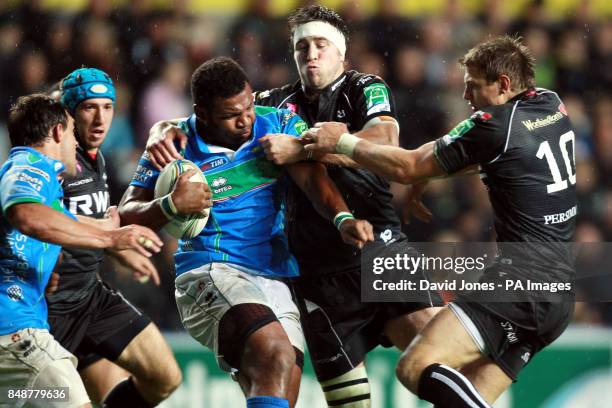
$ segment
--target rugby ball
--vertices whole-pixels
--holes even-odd
[[[154,198],[162,197],[172,192],[179,177],[184,173],[191,169],[197,170],[195,174],[188,180],[191,182],[196,182],[207,183],[206,179],[202,171],[192,162],[188,160],[175,160],[164,167],[157,180],[154,191]],[[201,213],[186,215],[177,215],[172,219],[163,227],[163,231],[178,239],[190,239],[199,235],[206,225],[209,215],[208,209],[204,209]]]

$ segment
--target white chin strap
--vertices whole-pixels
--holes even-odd
[[[326,22],[320,21],[313,21],[297,26],[293,34],[293,42],[294,50],[298,41],[307,37],[320,37],[326,39],[336,46],[343,58],[344,58],[346,51],[346,39],[342,32],[332,25]]]

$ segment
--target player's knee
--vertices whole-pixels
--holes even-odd
[[[182,382],[182,373],[180,369],[176,363],[173,364],[164,371],[162,376],[159,382],[159,391],[161,399],[166,399],[179,387]]]
[[[286,339],[271,339],[265,343],[259,346],[252,354],[256,358],[252,359],[252,365],[256,371],[269,376],[282,376],[290,374],[296,362],[296,357],[294,349],[290,342]],[[257,381],[257,375],[255,378],[251,377],[252,381]]]
[[[425,368],[434,363],[435,361],[424,353],[422,353],[415,349],[413,353],[410,349],[401,356],[396,368],[396,375],[399,381],[406,387],[415,394],[417,393],[420,377]]]
[[[182,381],[182,374],[176,362],[172,364],[166,364],[156,370],[152,370],[142,375],[136,377],[137,381],[145,384],[149,393],[155,394],[154,396],[156,400],[163,400],[169,397],[180,385]]]

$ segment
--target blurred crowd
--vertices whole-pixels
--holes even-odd
[[[154,8],[149,0],[132,0],[119,9],[109,0],[90,0],[86,9],[73,14],[45,9],[41,0],[26,0],[13,7],[0,7],[0,157],[3,161],[10,146],[4,124],[10,104],[20,95],[45,91],[72,70],[81,66],[96,67],[107,71],[116,83],[117,97],[113,125],[102,149],[108,161],[112,203],[116,205],[130,179],[152,124],[159,120],[189,115],[192,106],[188,89],[191,72],[206,59],[219,55],[233,56],[245,67],[254,89],[263,90],[297,80],[284,16],[272,15],[268,0],[251,0],[241,15],[212,15],[191,13],[187,1],[172,1],[169,8]],[[467,13],[459,0],[448,0],[438,14],[409,18],[398,13],[398,0],[378,0],[376,12],[366,15],[358,0],[347,0],[338,10],[350,27],[347,68],[380,75],[389,83],[396,100],[403,147],[411,148],[438,137],[471,114],[463,96],[463,74],[456,62],[470,47],[488,35],[506,33],[521,34],[537,60],[536,78],[538,86],[554,89],[564,101],[575,128],[579,210],[576,240],[582,242],[612,242],[612,19],[600,17],[589,1],[579,1],[575,9],[561,20],[552,18],[544,1],[529,1],[518,15],[510,17],[504,10],[503,0],[483,0],[478,13]],[[477,176],[431,182],[424,197],[435,217],[429,224],[412,219],[404,231],[414,241],[490,241],[493,237],[491,212],[485,190]],[[135,285],[124,285],[124,291],[165,329],[180,328],[174,307],[171,251],[175,245],[169,241],[166,253],[158,258],[165,286],[154,292]],[[580,305],[576,318],[595,325],[612,319],[602,304]],[[404,213],[405,187],[393,185],[398,211]],[[109,274],[108,279],[123,282],[122,274]],[[311,3],[303,0],[298,6]]]

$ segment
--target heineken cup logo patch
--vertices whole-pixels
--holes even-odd
[[[390,111],[390,107],[389,96],[388,91],[385,85],[381,83],[377,83],[368,86],[364,88],[364,94],[366,99],[367,115],[383,111]]]
[[[295,129],[298,135],[300,135],[305,131],[309,128],[308,127],[307,124],[303,121],[299,120],[301,121],[296,122],[294,126]]]
[[[453,128],[448,134],[450,137],[455,138],[460,137],[466,133],[472,128],[473,128],[475,124],[474,124],[473,120],[470,119],[466,119]]]

